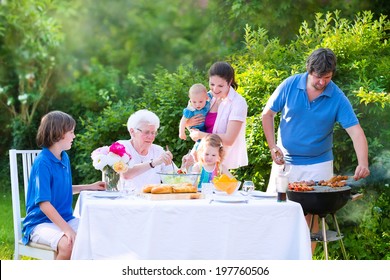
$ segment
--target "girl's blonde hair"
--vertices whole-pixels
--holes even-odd
[[[202,139],[199,145],[197,152],[197,158],[201,161],[202,161],[202,157],[200,155],[206,147],[210,147],[219,148],[219,152],[220,162],[222,162],[225,154],[225,152],[223,148],[222,139],[216,134],[209,134],[203,138]]]

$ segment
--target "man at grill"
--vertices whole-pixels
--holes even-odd
[[[368,160],[368,147],[366,138],[350,102],[343,92],[332,80],[336,70],[336,57],[332,50],[325,48],[321,48],[312,52],[306,62],[306,73],[298,74],[289,77],[279,85],[269,99],[262,113],[262,121],[264,133],[270,149],[273,163],[267,192],[275,192],[275,177],[280,174],[288,176],[290,182],[303,181],[312,181],[329,180],[333,175],[333,155],[332,151],[333,141],[333,130],[336,123],[340,123],[352,140],[358,163],[354,175],[355,181],[370,175]],[[277,144],[275,140],[274,116],[281,111],[281,117],[278,131]],[[314,221],[313,232],[318,231],[318,221]],[[311,215],[307,215],[307,221],[311,220]]]

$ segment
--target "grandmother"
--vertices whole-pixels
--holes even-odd
[[[135,187],[135,192],[140,192],[145,184],[157,184],[162,183],[158,172],[173,172],[172,162],[173,156],[170,151],[166,151],[160,146],[153,143],[158,133],[157,131],[160,125],[160,120],[156,114],[147,110],[139,110],[132,114],[128,119],[127,126],[130,136],[130,140],[119,140],[118,142],[124,145],[127,152],[131,155],[133,166],[124,173],[122,173],[122,183],[127,184],[133,184]]]

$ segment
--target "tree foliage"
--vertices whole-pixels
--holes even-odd
[[[58,3],[50,0],[40,0],[31,5],[30,1],[11,1],[5,5],[1,5],[0,38],[1,45],[0,50],[0,61],[2,61],[2,66],[0,69],[0,105],[7,113],[11,118],[13,128],[13,135],[15,139],[20,140],[15,143],[18,146],[23,145],[22,141],[30,142],[29,138],[18,136],[20,132],[25,135],[29,135],[36,113],[40,106],[48,105],[42,100],[51,98],[49,81],[53,73],[56,62],[55,54],[63,40],[63,35],[61,27],[55,19],[51,16],[51,12]]]

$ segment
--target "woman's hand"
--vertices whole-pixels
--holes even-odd
[[[186,123],[186,127],[190,127],[198,125],[204,122],[206,117],[201,114],[196,114],[196,115],[188,119],[187,119]]]
[[[203,132],[202,132],[197,129],[190,129],[190,135],[189,135],[192,140],[196,142],[198,140],[202,138],[202,136]]]

